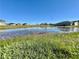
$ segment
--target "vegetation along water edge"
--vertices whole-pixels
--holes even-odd
[[[79,32],[75,32],[77,33],[68,33],[62,34],[64,33],[58,34],[47,33],[43,34],[37,34],[24,36],[16,37],[5,40],[0,40],[0,59],[79,59]]]

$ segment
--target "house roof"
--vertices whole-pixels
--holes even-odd
[[[5,22],[5,20],[0,19],[0,22]]]

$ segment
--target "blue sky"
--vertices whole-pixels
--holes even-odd
[[[0,19],[4,19],[8,22],[21,23],[28,23],[32,24],[44,22],[43,23],[45,22],[50,23],[54,23],[62,21],[66,21],[70,20],[68,21],[77,20],[79,19],[79,0],[0,0]]]

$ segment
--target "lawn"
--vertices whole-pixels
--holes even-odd
[[[60,34],[54,34],[50,33],[44,34],[38,34],[23,36],[15,37],[10,39],[4,40],[0,40],[0,59],[79,59],[79,32],[77,33],[71,33],[67,34],[69,33],[63,34],[64,33]]]

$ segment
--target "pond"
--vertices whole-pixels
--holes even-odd
[[[55,33],[66,33],[75,32],[79,32],[79,28],[75,27],[34,27],[30,28],[22,28],[14,29],[0,30],[0,39],[4,39],[13,37],[18,36],[26,35],[36,33],[41,33],[39,32],[44,33],[48,32]]]

